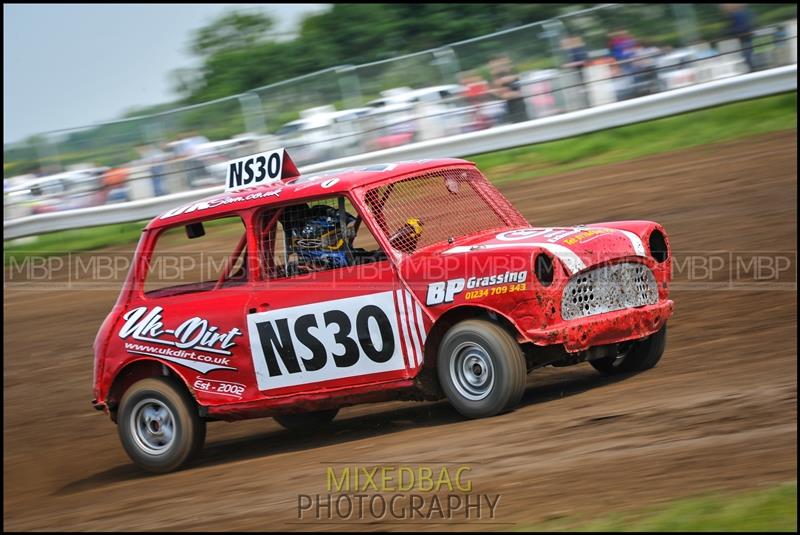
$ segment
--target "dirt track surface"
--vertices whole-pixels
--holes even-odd
[[[587,364],[532,372],[521,407],[511,413],[483,421],[464,421],[445,403],[397,403],[360,406],[342,410],[333,430],[312,438],[284,431],[271,419],[209,424],[207,447],[197,462],[183,472],[148,477],[132,465],[119,444],[114,424],[91,408],[91,341],[116,297],[116,291],[37,291],[6,288],[4,299],[4,528],[11,530],[83,530],[476,529],[503,529],[567,515],[590,519],[593,515],[636,508],[707,491],[738,491],[795,479],[797,450],[796,288],[735,290],[676,284],[673,297],[676,307],[663,360],[653,371],[615,379],[603,378]],[[500,188],[535,225],[549,225],[625,219],[650,219],[662,222],[670,234],[675,256],[701,251],[780,252],[796,257],[797,200],[796,131],[791,131],[660,155]],[[475,493],[502,495],[492,524],[324,524],[297,520],[297,494],[325,493],[325,467],[334,462],[408,464],[469,463]]]

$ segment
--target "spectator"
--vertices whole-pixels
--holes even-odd
[[[631,64],[633,75],[633,83],[635,96],[641,96],[657,92],[658,88],[658,82],[656,58],[662,54],[661,50],[656,46],[645,43],[638,43],[633,47]]]
[[[175,148],[175,152],[178,157],[192,157],[199,156],[202,151],[202,145],[209,142],[209,140],[205,136],[199,135],[196,132],[192,131],[186,133],[184,138],[177,143]]]
[[[576,67],[581,68],[588,58],[588,53],[583,39],[578,35],[568,36],[562,39],[561,46],[566,55],[567,62],[564,66],[571,67]]]
[[[751,72],[755,69],[753,59],[753,29],[755,24],[754,17],[746,4],[721,4],[721,8],[728,15],[728,25],[726,35],[729,38],[735,38],[739,40],[744,57]]]
[[[610,34],[610,39],[608,45],[609,50],[616,61],[621,63],[633,57],[635,47],[637,46],[636,40],[624,29],[620,28]]]
[[[469,71],[462,76],[462,84],[464,87],[464,96],[469,104],[476,105],[485,101],[489,91],[489,85],[476,71]]]
[[[202,154],[202,146],[210,142],[205,136],[197,134],[195,131],[194,134],[190,139],[192,143],[190,150],[194,153],[191,155],[197,156]]]
[[[616,61],[619,67],[618,71],[619,75],[633,75],[635,69],[632,63],[636,53],[637,42],[625,29],[621,28],[611,34],[611,39],[609,40],[608,47],[611,54]]]
[[[185,138],[180,141],[176,146],[175,150],[176,156],[184,160],[184,169],[187,175],[188,183],[190,187],[194,186],[205,177],[209,175],[205,167],[203,160],[203,145],[209,142],[209,140],[193,131],[187,133]]]
[[[566,69],[576,69],[581,84],[584,83],[584,77],[583,70],[589,58],[586,46],[581,36],[577,35],[564,37],[561,42],[561,47],[566,57],[566,63],[562,66]]]
[[[464,87],[463,97],[467,105],[471,107],[470,120],[465,129],[469,131],[481,130],[491,126],[491,118],[485,114],[482,105],[488,100],[489,94],[489,85],[476,71],[468,71],[462,75],[461,82]]]
[[[188,156],[190,151],[190,147],[191,143],[189,133],[184,133],[186,134],[176,136],[176,140],[171,143],[173,155],[177,158],[184,158]]]
[[[101,180],[101,189],[99,199],[101,204],[117,202],[123,202],[129,200],[126,184],[129,177],[129,169],[125,167],[120,167],[116,168],[110,168],[105,171]]]
[[[524,99],[521,89],[521,83],[518,76],[513,70],[510,59],[506,56],[502,56],[490,61],[489,65],[490,71],[493,79],[492,84],[494,93],[506,102],[506,121],[510,123],[514,123],[527,120],[527,113]]]
[[[154,196],[160,196],[167,193],[165,185],[165,164],[167,155],[156,146],[150,145],[146,145],[139,148],[139,152],[142,158],[142,163],[148,168],[153,188]]]

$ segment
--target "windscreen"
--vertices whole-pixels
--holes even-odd
[[[366,194],[365,201],[373,216],[395,249],[408,254],[433,244],[493,229],[511,226],[523,226],[529,223],[475,168],[448,168],[437,170],[371,189]]]

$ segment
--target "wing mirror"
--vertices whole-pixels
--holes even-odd
[[[186,234],[189,239],[192,239],[204,236],[205,232],[202,222],[196,222],[198,223],[193,223],[186,225],[185,230],[186,228]]]

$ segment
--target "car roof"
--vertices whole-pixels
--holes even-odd
[[[389,183],[407,176],[434,169],[457,166],[474,166],[475,164],[465,159],[430,159],[366,165],[325,171],[296,177],[285,181],[277,181],[255,187],[221,193],[177,207],[154,218],[147,226],[148,230],[185,223],[191,221],[212,219],[253,207],[284,204],[288,202],[302,202],[307,199],[321,198],[340,195],[362,186],[373,184]]]
[[[55,182],[62,182],[66,179],[71,179],[75,178],[75,172],[68,172],[70,171],[28,179],[24,182],[12,187],[11,189],[29,189],[32,187]]]
[[[366,117],[378,117],[383,115],[387,115],[398,112],[405,112],[407,116],[411,117],[414,115],[415,107],[415,103],[411,102],[396,102],[392,103],[389,103],[384,106],[373,108],[371,112]]]
[[[449,84],[445,85],[431,86],[417,89],[399,88],[397,89],[408,89],[394,94],[385,95],[377,99],[370,101],[367,105],[373,107],[377,104],[383,103],[383,105],[396,104],[403,104],[412,102],[415,99],[426,95],[438,93],[442,91],[456,92],[461,90],[462,86],[458,84]]]
[[[317,124],[321,126],[327,125],[329,121],[334,121],[335,119],[349,115],[367,114],[372,108],[353,108],[343,110],[328,112],[321,112],[304,118],[300,118],[289,122],[281,126],[281,128],[288,126],[301,125],[303,126],[308,125]]]
[[[201,145],[201,148],[206,149],[219,149],[237,145],[240,144],[251,141],[251,139],[237,138],[228,139],[208,142]]]
[[[456,91],[462,89],[462,86],[458,84],[448,84],[444,85],[433,86],[412,90],[412,93],[416,96],[443,91]]]

